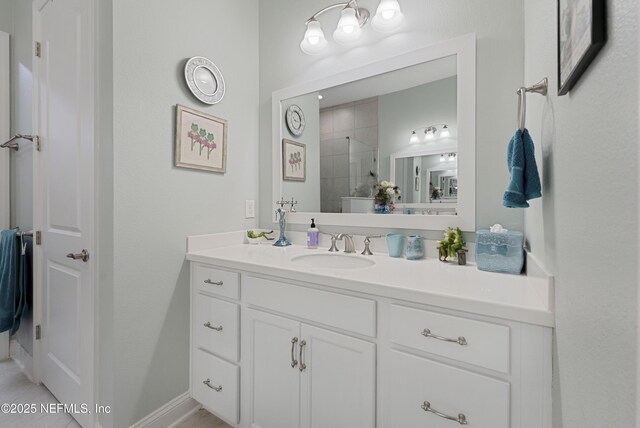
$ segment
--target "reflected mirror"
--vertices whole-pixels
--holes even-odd
[[[289,217],[290,222],[306,223],[311,212],[325,224],[413,227],[430,227],[429,222],[406,219],[412,217],[458,216],[467,209],[466,224],[471,225],[475,219],[475,40],[473,36],[439,45],[437,49],[424,49],[350,72],[274,93],[274,159],[277,163],[274,174],[274,200],[294,198],[297,202],[297,213]],[[300,160],[307,172],[304,181],[295,181],[283,170],[281,149],[284,139],[293,141],[305,147],[305,158]],[[305,119],[303,128],[287,122],[286,111],[301,111]],[[399,190],[389,197],[380,186],[391,183]],[[382,211],[397,220],[380,219]],[[465,63],[472,66],[464,70],[459,67]],[[434,228],[440,228],[439,223],[430,222]],[[463,219],[457,218],[457,224],[464,224]],[[383,211],[381,205],[390,208]]]

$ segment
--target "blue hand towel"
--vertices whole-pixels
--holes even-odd
[[[16,230],[3,230],[0,235],[0,332],[10,330],[12,335],[17,331],[19,324],[19,319],[16,326],[16,311],[20,298],[18,291],[18,265]]]
[[[509,186],[503,197],[503,205],[512,208],[525,208],[529,207],[528,200],[541,197],[541,186],[535,156],[534,144],[526,128],[522,132],[518,129],[509,143],[507,158],[508,168],[511,176]]]

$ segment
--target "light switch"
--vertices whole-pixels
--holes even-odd
[[[245,203],[245,218],[255,218],[255,201],[253,200],[246,200]]]

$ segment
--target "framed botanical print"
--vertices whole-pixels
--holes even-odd
[[[306,179],[306,148],[305,144],[300,143],[286,139],[283,139],[282,149],[283,159],[283,180],[288,181],[300,181],[304,182]]]
[[[558,0],[558,95],[564,95],[573,87],[586,70],[606,41],[606,0]]]
[[[210,171],[222,173],[226,173],[227,139],[228,125],[227,121],[177,104],[176,109],[176,131],[175,154],[175,166]]]

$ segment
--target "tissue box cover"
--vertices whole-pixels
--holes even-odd
[[[522,270],[524,262],[523,233],[516,231],[508,231],[505,233],[495,233],[488,230],[478,230],[476,233],[476,261],[478,269],[487,271],[516,274],[520,274]]]

